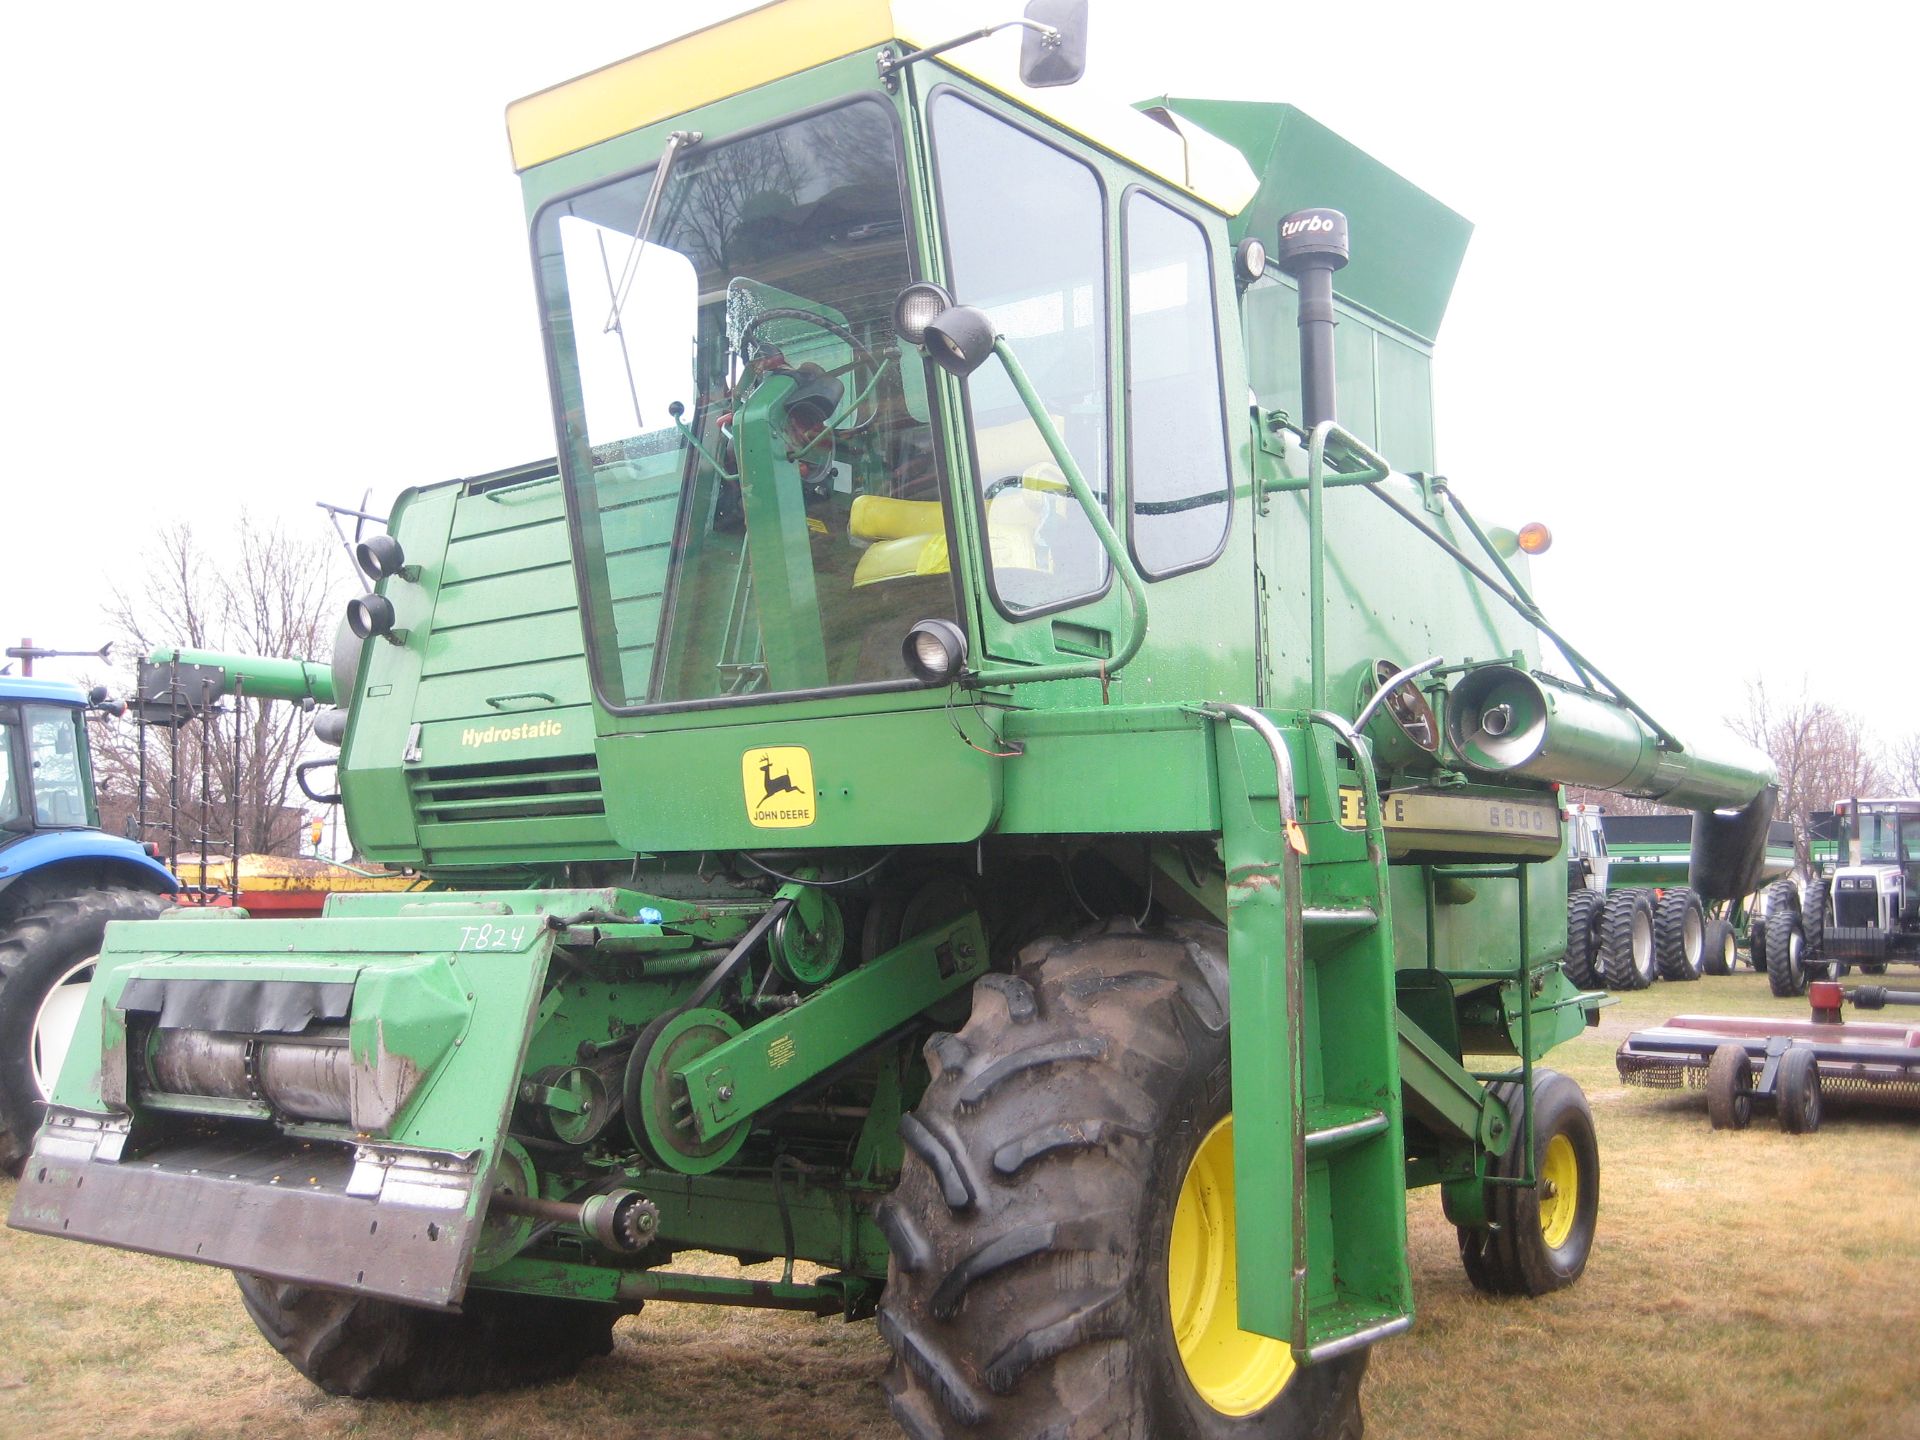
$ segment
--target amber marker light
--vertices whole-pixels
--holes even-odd
[[[1528,555],[1536,555],[1544,553],[1552,546],[1552,535],[1547,526],[1538,522],[1532,522],[1522,526],[1517,535],[1517,543],[1520,550]]]

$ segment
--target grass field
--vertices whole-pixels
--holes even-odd
[[[1880,1110],[1833,1111],[1816,1136],[1783,1136],[1764,1113],[1746,1133],[1711,1133],[1700,1096],[1624,1089],[1611,1058],[1626,1031],[1686,1010],[1805,1016],[1805,1002],[1772,1000],[1762,978],[1749,973],[1687,985],[1663,984],[1604,1012],[1602,1025],[1554,1056],[1586,1089],[1597,1119],[1604,1164],[1599,1240],[1584,1280],[1571,1290],[1538,1302],[1488,1302],[1466,1285],[1435,1192],[1410,1197],[1411,1247],[1419,1317],[1413,1332],[1376,1352],[1364,1395],[1372,1440],[1504,1440],[1524,1436],[1642,1440],[1705,1437],[1907,1440],[1920,1436],[1920,1116]],[[651,1440],[849,1440],[893,1435],[876,1384],[885,1350],[872,1326],[661,1304],[619,1326],[617,1351],[570,1382],[514,1395],[418,1406],[333,1400],[316,1392],[259,1339],[222,1272],[0,1231],[0,1435],[197,1437],[644,1436]]]

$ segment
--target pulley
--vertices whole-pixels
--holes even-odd
[[[731,1161],[744,1143],[750,1126],[745,1119],[702,1141],[686,1088],[672,1073],[741,1033],[741,1025],[723,1011],[695,1007],[658,1018],[641,1033],[629,1059],[624,1092],[627,1125],[637,1145],[660,1164],[688,1174],[705,1174]]]
[[[509,1203],[491,1203],[488,1209],[474,1252],[473,1270],[477,1273],[493,1268],[518,1253],[530,1238],[535,1222],[528,1214],[512,1209]],[[492,1194],[496,1197],[531,1199],[538,1195],[537,1175],[530,1157],[522,1146],[508,1138],[503,1144],[492,1177]]]
[[[782,971],[797,984],[810,987],[823,984],[837,973],[845,956],[845,924],[836,902],[817,890],[807,892],[779,919],[773,933],[772,952]]]
[[[597,1071],[583,1065],[550,1066],[522,1080],[517,1099],[516,1115],[536,1135],[568,1145],[585,1146],[600,1134],[616,1109],[606,1081]]]

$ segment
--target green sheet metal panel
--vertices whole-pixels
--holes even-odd
[[[1304,112],[1287,104],[1164,97],[1141,103],[1143,108],[1164,107],[1237,148],[1260,178],[1259,192],[1234,220],[1233,235],[1255,234],[1272,247],[1281,216],[1308,205],[1332,206],[1346,213],[1352,227],[1352,260],[1336,277],[1336,293],[1428,340],[1437,336],[1472,228],[1467,220]]]
[[[551,466],[534,466],[406,493],[396,505],[389,527],[420,571],[417,582],[398,577],[380,583],[409,633],[405,645],[369,642],[341,772],[354,838],[364,854],[387,863],[440,867],[606,858],[619,855],[607,830],[593,757],[594,723],[560,488]]]

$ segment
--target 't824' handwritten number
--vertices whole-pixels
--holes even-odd
[[[463,951],[486,950],[518,950],[524,947],[527,929],[524,924],[511,927],[484,922],[477,925],[463,926],[459,949]]]

